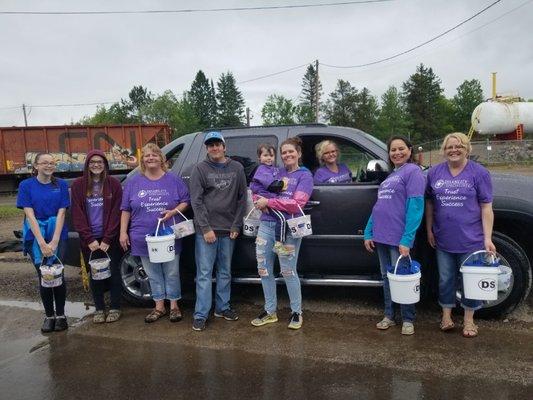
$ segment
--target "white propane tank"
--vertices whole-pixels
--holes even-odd
[[[502,134],[506,134],[515,131],[517,125],[522,124],[524,129],[524,133],[533,133],[533,103],[523,102],[517,102],[509,103],[494,101],[488,101],[478,105],[472,113],[471,122],[478,133],[483,135]]]

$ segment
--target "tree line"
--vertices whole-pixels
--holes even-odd
[[[393,134],[404,134],[417,143],[435,140],[452,131],[468,132],[472,110],[485,99],[480,83],[477,79],[466,80],[460,85],[452,98],[446,98],[439,78],[431,68],[420,64],[399,89],[391,85],[379,99],[365,87],[360,88],[347,81],[339,79],[333,92],[325,99],[315,65],[309,65],[302,79],[300,96],[294,100],[275,93],[268,96],[261,110],[261,117],[265,125],[324,122],[334,125],[358,128],[381,139],[385,139]],[[81,118],[79,124],[168,123],[172,128],[174,137],[212,127],[241,126],[245,124],[245,100],[231,72],[222,73],[215,84],[199,69],[189,89],[179,96],[168,90],[156,96],[143,86],[134,86],[126,99],[122,99],[108,107],[99,106],[94,115]]]

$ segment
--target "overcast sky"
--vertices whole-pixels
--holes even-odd
[[[188,88],[200,68],[215,82],[221,73],[231,70],[239,82],[318,60],[329,65],[357,65],[385,58],[413,47],[445,31],[490,5],[495,0],[397,0],[388,2],[294,9],[156,14],[100,15],[0,15],[0,126],[24,125],[21,104],[36,105],[70,104],[115,101],[126,97],[133,85],[143,85],[156,94],[169,89],[178,95]],[[492,8],[445,36],[408,54],[380,64],[361,68],[337,69],[320,65],[319,70],[325,96],[333,91],[338,79],[347,80],[358,88],[367,87],[378,97],[391,85],[401,86],[420,62],[432,67],[440,78],[447,97],[452,97],[463,80],[476,78],[481,81],[486,97],[490,96],[492,71],[498,71],[498,92],[511,92],[533,99],[533,0],[503,0]],[[0,0],[0,11],[90,11],[195,9],[329,3],[329,0],[293,0],[99,1]],[[260,124],[260,110],[267,96],[276,93],[297,100],[305,67],[290,72],[238,85],[253,116],[252,123]],[[67,124],[94,113],[96,106],[42,108],[29,106],[29,125]]]

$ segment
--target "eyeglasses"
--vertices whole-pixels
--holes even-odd
[[[330,155],[337,154],[338,152],[337,150],[333,150],[328,152],[323,153],[323,155]]]
[[[447,151],[458,150],[462,150],[466,148],[464,145],[455,145],[451,146],[446,146],[445,149]]]
[[[54,162],[38,162],[37,165],[48,166],[54,166],[57,164]]]
[[[90,165],[96,166],[97,165],[103,165],[104,163],[104,161],[90,161],[89,164]]]

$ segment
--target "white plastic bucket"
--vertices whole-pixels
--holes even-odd
[[[394,273],[387,272],[387,276],[389,281],[390,292],[392,301],[399,304],[414,304],[420,301],[420,285],[421,273],[419,272],[414,274],[404,275],[397,275],[396,273],[400,259],[404,256],[400,255],[395,265]],[[411,258],[409,255],[409,259],[411,263]]]
[[[257,236],[257,235],[259,228],[260,223],[260,219],[252,215],[256,209],[252,208],[245,218],[243,218],[243,234],[246,236],[253,237]]]
[[[159,218],[156,230],[156,236],[151,236],[147,235],[145,239],[147,243],[149,258],[150,262],[155,263],[161,263],[171,261],[175,258],[175,233],[159,236],[157,236],[161,222]]]
[[[302,216],[294,218],[288,219],[287,222],[292,238],[301,238],[312,234],[312,230],[311,219],[310,215],[305,215],[303,211],[299,205],[298,206],[302,215]]]
[[[111,275],[110,263],[111,261],[107,252],[103,252],[107,255],[104,258],[92,259],[93,252],[91,251],[89,259],[89,265],[91,269],[91,275],[93,280],[103,280],[109,278]]]
[[[185,215],[183,214],[178,210],[176,210],[184,219],[184,221],[177,223],[178,224],[174,223],[175,224],[170,227],[173,229],[176,239],[180,239],[187,236],[192,235],[195,233],[195,229],[193,220],[191,219],[187,219]]]
[[[60,286],[63,282],[63,273],[64,267],[60,259],[54,253],[54,256],[59,263],[55,263],[51,265],[45,265],[43,264],[46,257],[43,257],[40,267],[39,267],[41,275],[41,285],[47,288],[51,288]]]
[[[498,276],[500,272],[499,266],[468,266],[468,260],[476,254],[487,253],[485,250],[480,250],[467,257],[461,266],[460,270],[462,274],[464,293],[463,292],[464,298],[476,300],[496,300],[498,297]],[[494,256],[492,256],[494,261]]]

